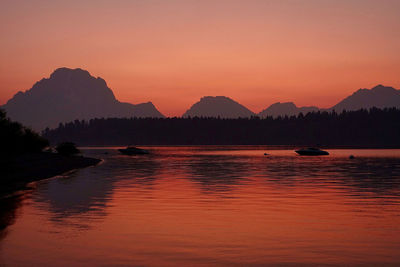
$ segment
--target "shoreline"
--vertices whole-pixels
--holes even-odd
[[[280,149],[294,149],[306,147],[316,147],[326,149],[383,149],[387,150],[394,149],[400,149],[400,146],[358,146],[336,145],[318,145],[320,146],[312,145],[272,145],[256,144],[252,145],[248,144],[242,145],[244,144],[235,145],[231,144],[225,145],[227,144],[216,144],[194,145],[188,145],[184,144],[174,145],[175,144],[170,145],[162,144],[163,145],[145,144],[137,144],[138,147],[245,147],[243,148],[252,147],[257,147],[275,149],[279,150]],[[96,149],[119,148],[125,148],[128,146],[126,145],[81,145],[77,147],[80,149]]]
[[[28,184],[34,182],[54,177],[78,169],[94,166],[100,163],[102,160],[94,158],[79,156],[67,156],[51,153],[42,152],[40,153],[31,153],[18,156],[8,159],[0,159],[1,164],[0,172],[1,176],[0,183],[0,199],[11,195],[20,190],[26,189]]]

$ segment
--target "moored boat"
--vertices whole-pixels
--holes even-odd
[[[125,149],[118,149],[119,152],[125,155],[138,155],[149,154],[149,151],[144,149],[139,148],[131,146],[130,146]]]
[[[294,151],[300,155],[305,156],[315,156],[328,155],[330,154],[326,151],[316,148],[304,148],[302,149],[301,149]]]

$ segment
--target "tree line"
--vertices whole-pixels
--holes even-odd
[[[100,146],[107,145],[111,146],[138,145],[264,145],[325,146],[374,147],[400,147],[400,109],[390,108],[381,109],[373,108],[368,110],[364,109],[355,111],[331,112],[324,111],[312,112],[295,116],[287,116],[259,118],[260,117],[230,119],[202,117],[182,118],[102,118],[85,121],[76,120],[65,124],[61,123],[56,129],[47,129],[41,134],[53,144],[68,141],[84,146]]]

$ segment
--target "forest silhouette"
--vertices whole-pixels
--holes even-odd
[[[64,124],[60,123],[57,129],[47,129],[43,131],[43,136],[53,144],[68,141],[81,145],[93,146],[120,145],[252,145],[284,145],[303,146],[307,145],[361,147],[400,147],[400,110],[395,108],[387,108],[383,109],[373,108],[368,110],[362,109],[357,111],[329,112],[312,112],[295,116],[286,116],[259,118],[260,117],[232,119],[191,117],[187,118],[134,118],[126,119],[122,118],[94,119],[87,121],[78,120]]]

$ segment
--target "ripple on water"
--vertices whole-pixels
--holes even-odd
[[[33,191],[2,205],[0,216],[0,260],[7,265],[73,265],[79,262],[85,265],[194,265],[207,265],[320,264],[328,262],[334,264],[399,264],[400,234],[400,150],[332,150],[329,157],[301,157],[288,150],[273,150],[267,147],[149,147],[153,155],[128,157],[118,154],[115,148],[85,150],[85,154],[104,158],[104,163],[96,167],[79,170],[64,177],[39,182]],[[350,154],[357,156],[352,160],[347,159]]]

